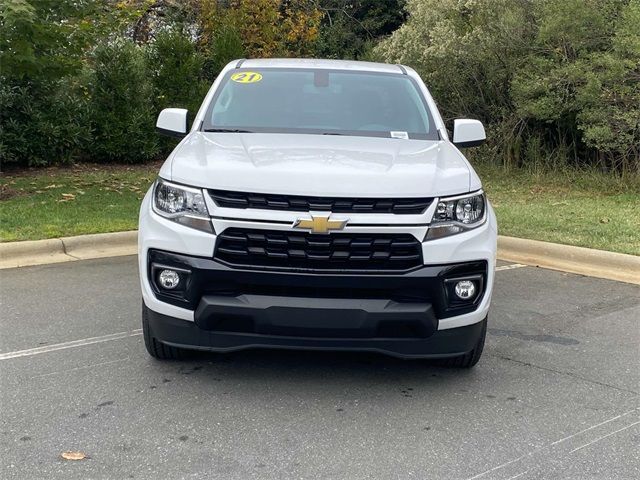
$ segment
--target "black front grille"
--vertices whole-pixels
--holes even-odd
[[[263,267],[287,269],[318,270],[343,270],[404,271],[422,265],[422,252],[421,243],[410,234],[368,234],[354,233],[316,234],[281,231],[253,230],[231,228],[224,231],[218,236],[214,258],[230,265],[248,267]]]
[[[336,213],[381,213],[404,214],[422,214],[432,202],[432,198],[345,198],[296,196],[225,191],[217,190],[209,190],[209,194],[219,207],[245,209],[249,208],[275,210],[306,211],[330,211]]]

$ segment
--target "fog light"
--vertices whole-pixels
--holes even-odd
[[[160,273],[158,277],[158,281],[160,286],[164,289],[170,290],[175,289],[178,285],[180,281],[180,276],[176,271],[168,269],[163,269]]]
[[[454,289],[456,294],[460,299],[464,300],[468,300],[474,297],[476,291],[476,287],[474,282],[469,280],[463,280],[457,282]]]

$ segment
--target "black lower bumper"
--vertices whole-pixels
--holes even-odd
[[[150,327],[156,339],[169,345],[223,351],[255,347],[353,350],[372,350],[403,357],[452,356],[466,353],[473,349],[482,331],[481,324],[448,330],[438,330],[439,319],[465,314],[475,310],[483,298],[488,262],[482,261],[448,265],[419,267],[403,273],[376,272],[372,273],[280,271],[233,268],[211,259],[151,250],[148,259],[148,274],[154,293],[159,300],[194,311],[194,322],[178,320],[150,312]],[[454,297],[451,287],[461,279],[472,279],[478,287],[477,295],[465,302]],[[161,288],[156,280],[164,269],[173,269],[180,274],[180,287],[169,291]]]
[[[303,337],[279,335],[233,333],[200,329],[194,322],[177,319],[150,311],[147,316],[151,335],[161,342],[175,347],[216,352],[227,352],[255,348],[299,349],[306,350],[361,351],[376,352],[402,358],[442,358],[453,357],[468,353],[473,349],[481,338],[484,322],[478,323],[463,327],[437,331],[426,338],[369,338]]]

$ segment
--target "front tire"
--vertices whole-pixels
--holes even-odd
[[[487,317],[481,322],[483,323],[480,337],[472,350],[466,354],[455,357],[438,360],[436,363],[439,366],[454,368],[464,368],[469,369],[475,366],[479,361],[483,351],[486,338],[487,324]]]
[[[164,344],[156,339],[153,335],[149,323],[149,309],[142,301],[142,325],[144,342],[147,352],[153,357],[160,360],[179,360],[185,358],[186,350]]]

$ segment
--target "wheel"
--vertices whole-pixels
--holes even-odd
[[[442,359],[436,361],[437,366],[460,368],[473,368],[478,362],[482,354],[486,338],[487,322],[487,317],[481,322],[483,322],[481,334],[474,348],[469,352],[460,356]]]
[[[154,358],[162,360],[177,360],[185,358],[186,350],[164,344],[153,337],[149,322],[149,310],[146,306],[143,300],[142,305],[142,322],[144,343],[147,351]]]

